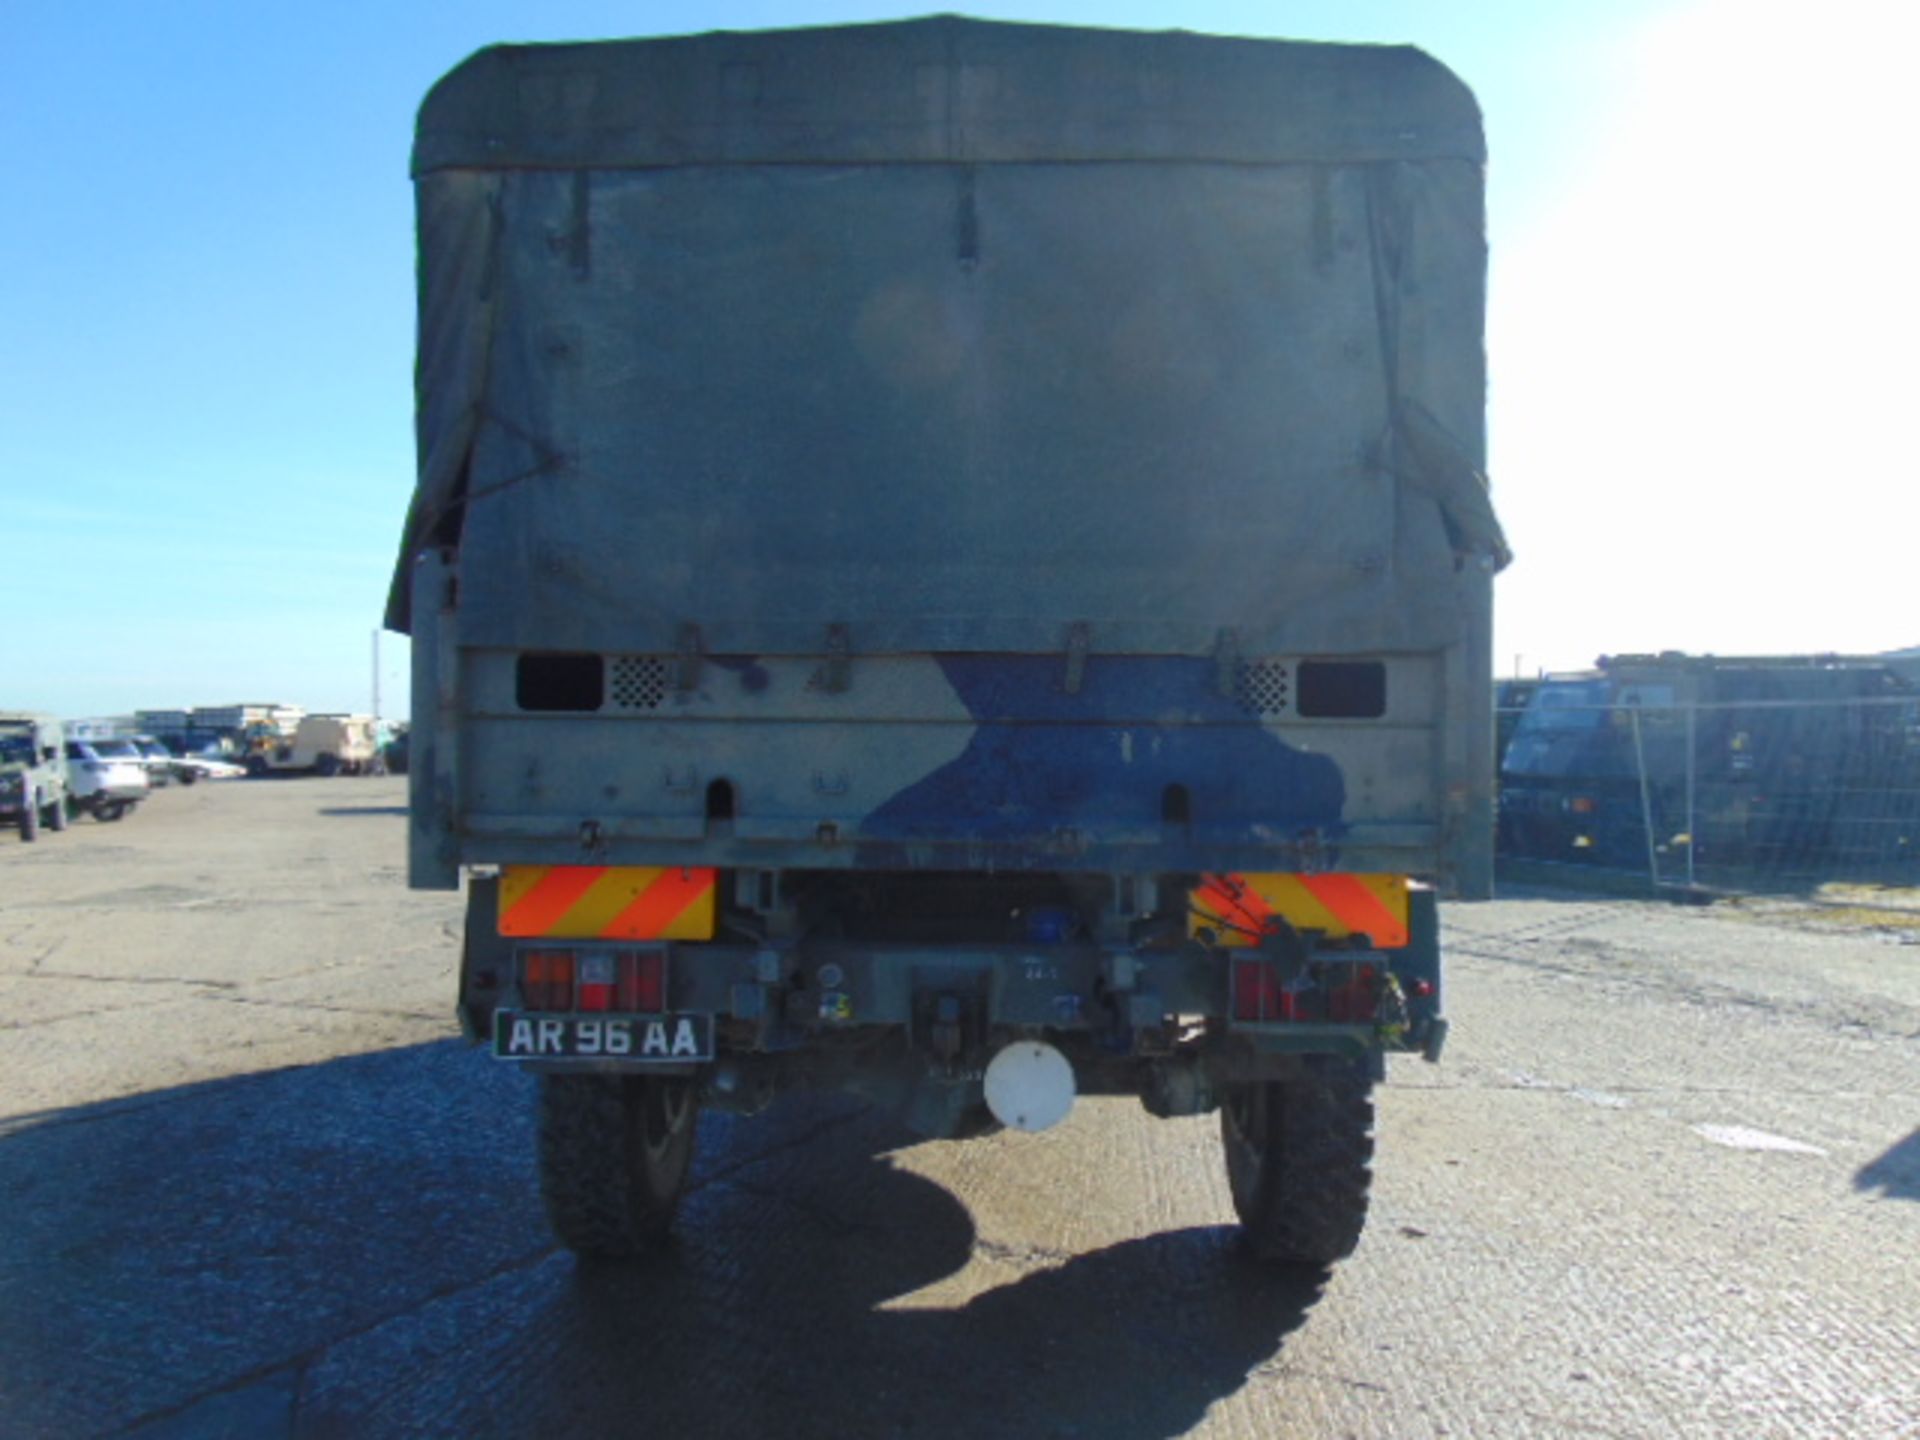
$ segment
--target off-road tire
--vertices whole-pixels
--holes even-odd
[[[69,808],[64,797],[56,800],[47,806],[45,818],[47,826],[51,831],[62,832],[68,828],[70,817]]]
[[[245,768],[249,778],[262,778],[268,775],[270,771],[270,764],[264,756],[256,753],[248,756],[245,761]]]
[[[584,1257],[629,1258],[662,1245],[690,1170],[698,1117],[697,1093],[689,1081],[653,1077],[555,1074],[539,1077],[538,1156],[542,1196],[553,1233],[563,1245]]]
[[[338,756],[329,752],[320,754],[316,759],[314,766],[315,773],[323,778],[330,778],[341,772],[341,762]]]
[[[1250,1251],[1264,1261],[1325,1266],[1352,1253],[1361,1237],[1368,1208],[1373,1148],[1372,1082],[1365,1062],[1313,1055],[1298,1077],[1231,1087],[1221,1109],[1222,1136],[1231,1195]]]
[[[39,802],[33,794],[29,793],[23,796],[23,805],[18,820],[18,828],[21,842],[30,843],[38,839],[41,827],[41,816]]]
[[[123,818],[131,807],[129,802],[121,801],[102,802],[94,812],[96,820],[103,823],[117,821]]]

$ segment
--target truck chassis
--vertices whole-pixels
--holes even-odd
[[[1332,938],[1275,917],[1233,946],[1187,913],[1194,889],[1221,877],[844,875],[752,872],[732,875],[731,892],[772,899],[770,907],[724,906],[712,942],[594,940],[501,935],[499,875],[471,879],[459,1009],[467,1035],[540,1076],[542,1190],[557,1234],[585,1254],[632,1255],[662,1235],[686,1177],[701,1108],[755,1114],[791,1088],[835,1088],[865,1096],[925,1136],[959,1140],[1001,1128],[1046,1129],[1079,1095],[1132,1095],[1162,1118],[1219,1111],[1230,1186],[1253,1251],[1267,1260],[1326,1264],[1352,1251],[1364,1222],[1372,1139],[1371,1091],[1390,1048],[1437,1058],[1445,1037],[1433,892],[1409,889],[1406,944],[1381,950],[1362,934]]]

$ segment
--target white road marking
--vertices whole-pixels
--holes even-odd
[[[1629,1108],[1630,1102],[1625,1098],[1602,1090],[1583,1088],[1574,1088],[1568,1092],[1572,1098],[1604,1108],[1617,1109]]]
[[[1822,1148],[1799,1141],[1743,1126],[1700,1124],[1691,1128],[1710,1142],[1736,1149],[1806,1154],[1825,1156],[1828,1152]]]

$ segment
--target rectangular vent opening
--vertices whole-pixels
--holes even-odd
[[[1386,675],[1384,663],[1377,661],[1303,661],[1296,668],[1294,702],[1296,713],[1303,718],[1373,719],[1383,716],[1386,710]]]
[[[591,712],[601,709],[604,692],[604,661],[597,653],[521,653],[516,663],[516,702],[523,711],[546,712]]]

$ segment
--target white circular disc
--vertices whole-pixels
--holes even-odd
[[[1021,1040],[1000,1050],[988,1065],[984,1078],[985,1098],[994,1117],[1009,1128],[1035,1133],[1049,1128],[1067,1116],[1075,1098],[1075,1084],[1071,1065],[1062,1053],[1048,1044]]]

